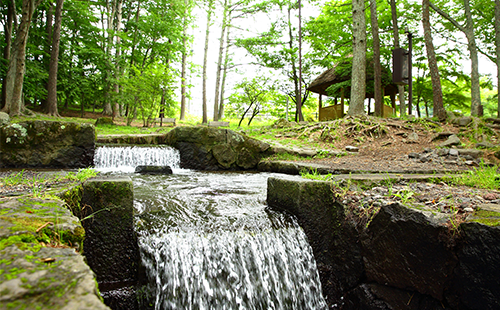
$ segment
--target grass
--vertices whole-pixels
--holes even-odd
[[[489,166],[482,164],[478,167],[473,170],[465,172],[461,175],[452,175],[448,178],[444,179],[455,185],[462,185],[471,187],[487,189],[494,190],[498,190],[500,187],[500,177],[497,172],[498,168],[497,166]]]
[[[36,197],[42,197],[45,195],[44,191],[45,185],[50,183],[65,182],[82,182],[90,178],[97,176],[98,172],[91,168],[85,168],[83,169],[79,169],[78,172],[69,172],[65,175],[55,174],[54,175],[38,174],[28,177],[24,170],[11,174],[5,177],[0,178],[0,186],[10,187],[14,186],[23,185],[31,188],[32,195]]]

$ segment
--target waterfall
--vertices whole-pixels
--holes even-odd
[[[266,208],[265,195],[267,174],[251,173],[214,173],[190,171],[186,170],[170,176],[134,176],[135,207],[137,212],[136,225],[143,264],[149,279],[149,290],[154,297],[149,302],[159,309],[327,309],[321,290],[318,272],[311,248],[303,231],[292,217]]]
[[[95,168],[100,171],[108,171],[133,172],[137,166],[142,165],[169,166],[173,169],[179,168],[180,158],[179,151],[169,146],[149,147],[110,147],[105,146],[96,148],[94,159]]]

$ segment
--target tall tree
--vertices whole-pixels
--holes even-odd
[[[468,47],[471,64],[471,115],[480,116],[482,110],[481,107],[480,82],[479,75],[479,70],[478,53],[474,31],[474,22],[472,16],[469,0],[463,0],[466,20],[465,25],[461,25],[458,21],[429,1],[429,4],[432,9],[451,23],[458,29],[464,33],[468,42]]]
[[[59,116],[57,104],[57,83],[59,55],[59,50],[60,42],[62,11],[64,3],[64,0],[57,0],[56,5],[54,27],[52,37],[52,45],[50,62],[49,69],[49,76],[47,86],[47,114],[54,116]]]
[[[382,114],[383,97],[382,90],[382,72],[380,57],[380,48],[379,27],[377,13],[377,4],[376,0],[370,0],[370,13],[372,33],[373,40],[374,78],[374,83],[375,115],[381,118]]]
[[[4,26],[5,46],[3,56],[5,60],[9,60],[11,51],[13,34],[13,25],[16,18],[15,9],[15,0],[7,1],[7,13],[6,20]],[[4,107],[6,103],[6,77],[2,81],[2,96],[0,104],[0,108]]]
[[[219,92],[221,79],[222,67],[224,48],[224,41],[225,33],[229,26],[228,21],[228,17],[231,5],[231,0],[224,0],[223,9],[223,17],[221,27],[221,32],[219,40],[219,46],[218,59],[216,69],[215,89],[213,119],[214,121],[218,121],[219,117]]]
[[[121,64],[120,66],[121,58],[121,49],[122,51],[121,42],[121,37],[120,37],[122,29],[122,18],[123,0],[115,0],[116,10],[116,16],[114,22],[115,44],[114,49],[115,47],[115,63],[114,78],[117,82],[121,77]],[[113,118],[119,117],[120,112],[120,106],[118,100],[115,100],[113,107]],[[115,81],[114,89],[115,94],[119,94],[120,89],[119,84]]]
[[[203,95],[202,102],[202,110],[203,108],[202,123],[204,124],[208,123],[207,102],[207,62],[208,54],[209,40],[210,28],[212,21],[212,15],[214,8],[214,0],[209,0],[207,4],[207,9],[206,7],[207,15],[207,20],[205,36],[204,54],[203,69],[203,84],[202,97]]]
[[[431,31],[430,18],[430,11],[429,13],[430,1],[428,0],[422,0],[422,21],[424,32],[424,37],[427,54],[428,63],[431,77],[433,94],[434,114],[441,121],[446,120],[446,112],[443,105],[443,97],[441,84],[439,70],[437,63],[434,46],[432,39]]]
[[[187,31],[188,29],[188,14],[190,13],[190,9],[189,0],[184,0],[184,9],[183,24],[182,43],[183,47],[182,51],[181,70],[181,97],[180,120],[184,120],[186,112],[186,86],[187,78],[186,67],[187,61],[188,39]]]
[[[8,68],[6,76],[6,103],[2,111],[7,112],[12,116],[20,115],[24,106],[22,100],[23,85],[25,72],[26,54],[26,46],[30,27],[34,12],[42,0],[23,0],[22,5],[22,13],[20,22],[17,28],[13,49],[10,56]]]
[[[348,114],[352,116],[356,116],[365,114],[364,107],[364,102],[366,94],[366,31],[365,10],[364,1],[360,0],[353,0],[352,3],[353,29],[353,36],[352,40],[353,48],[353,55],[352,76],[350,102]]]
[[[393,28],[394,46],[394,48],[400,48],[399,34],[398,19],[398,14],[396,4],[396,0],[391,0],[390,5],[391,3],[391,12]],[[398,89],[400,106],[400,115],[402,116],[406,114],[406,106],[405,89],[404,85],[398,85]]]

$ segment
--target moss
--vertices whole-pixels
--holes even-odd
[[[491,211],[487,210],[480,209],[476,210],[473,217],[470,221],[480,223],[486,225],[495,227],[496,226],[500,226],[500,212]]]

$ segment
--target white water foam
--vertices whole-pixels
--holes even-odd
[[[179,151],[174,148],[166,146],[152,147],[110,147],[105,146],[96,148],[94,159],[95,170],[103,172],[123,172],[127,173],[134,172],[136,167],[142,165],[169,166],[173,169],[179,169],[180,161]]]

